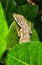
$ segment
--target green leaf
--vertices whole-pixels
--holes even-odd
[[[23,6],[18,6],[18,13],[24,15],[27,19],[33,21],[36,17],[38,12],[38,8],[39,9],[37,5],[33,6],[34,5],[21,5]]]
[[[0,1],[0,60],[2,56],[2,55],[6,49],[6,40],[7,36],[8,28],[5,17],[4,12]]]
[[[38,65],[42,65],[42,42],[40,46],[39,52],[38,55],[39,53],[38,64]]]
[[[30,42],[22,44],[17,45],[8,51],[7,55],[5,61],[6,59],[6,65],[32,65],[31,62],[32,61],[34,63],[36,64],[34,65],[39,65],[34,62],[37,60],[38,63],[38,54],[37,54],[39,50],[40,45],[39,47],[39,45],[42,43],[38,42],[33,41],[35,42]],[[30,58],[36,59],[34,60],[30,60],[32,59]],[[32,56],[32,54],[33,54],[33,55]],[[36,57],[36,55],[37,55],[37,56]]]
[[[9,32],[7,38],[7,46],[8,48],[11,47],[15,46],[18,42],[19,44],[19,39],[17,34],[16,27],[17,26],[15,22],[15,21],[10,25]]]
[[[30,65],[38,65],[39,61],[38,63],[38,59],[41,54],[39,54],[40,45],[37,41],[35,44],[31,44],[30,49]]]

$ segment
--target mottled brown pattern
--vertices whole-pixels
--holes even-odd
[[[17,31],[19,37],[19,34],[20,36],[20,38],[19,43],[28,42],[30,41],[30,34],[28,33],[31,33],[31,30],[24,17],[24,16],[14,13],[13,16],[17,24],[21,27],[20,30]],[[18,27],[17,28],[18,30]],[[20,33],[21,33],[22,34],[20,34]]]

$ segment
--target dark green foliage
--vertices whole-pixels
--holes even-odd
[[[39,36],[36,31],[35,28],[32,28],[32,30],[31,41],[34,41],[32,40],[36,41],[40,41],[39,38]]]
[[[15,0],[17,3],[17,5],[23,5],[27,3],[27,1],[25,0]]]
[[[39,37],[40,41],[42,41],[42,23],[41,18],[37,18],[39,19],[36,21],[34,26],[36,30]]]
[[[39,9],[37,5],[33,6],[34,5],[21,5],[23,6],[18,6],[18,13],[24,15],[27,19],[33,21],[36,17],[38,12],[38,8]],[[27,13],[28,13],[28,14],[27,15]]]

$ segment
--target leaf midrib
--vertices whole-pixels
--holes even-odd
[[[30,65],[25,62],[17,58],[12,56],[12,55],[9,54],[7,55],[13,59],[18,60],[16,61],[20,62],[25,65]]]

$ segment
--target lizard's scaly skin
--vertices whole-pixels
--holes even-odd
[[[20,37],[19,43],[28,42],[30,41],[30,34],[28,33],[32,33],[31,32],[30,28],[25,19],[24,16],[14,13],[13,12],[13,16],[16,22],[20,28],[19,32],[17,27],[18,36],[21,36]],[[20,34],[21,35],[19,35],[19,34]]]

